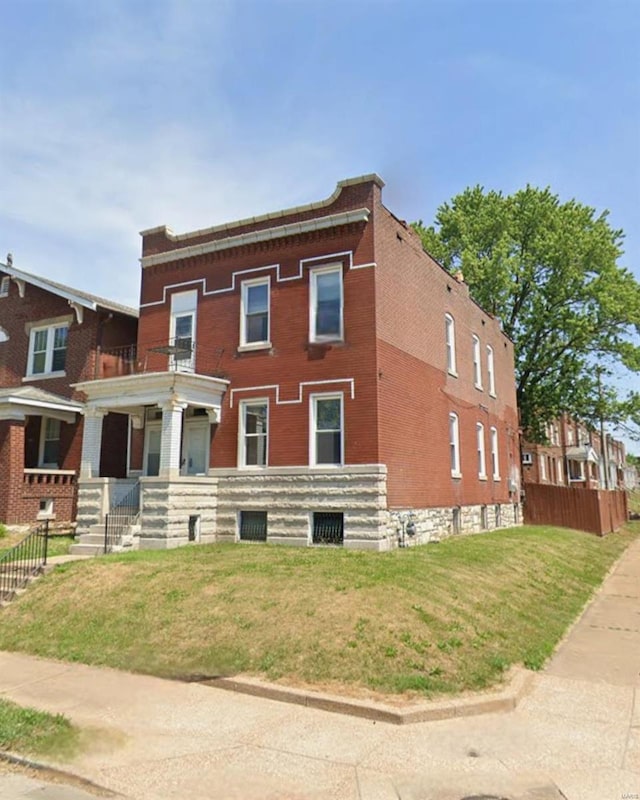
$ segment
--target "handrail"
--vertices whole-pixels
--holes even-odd
[[[42,572],[47,562],[49,527],[49,521],[45,519],[45,523],[29,534],[16,545],[0,557],[0,601],[9,601],[16,595],[17,591],[26,585],[29,580]]]
[[[112,552],[114,547],[120,544],[122,534],[126,528],[135,523],[140,513],[140,482],[138,480],[131,489],[105,516],[104,553]]]

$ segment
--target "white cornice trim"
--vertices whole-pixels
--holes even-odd
[[[310,232],[355,223],[368,221],[370,212],[366,207],[358,209],[304,221],[228,237],[210,242],[194,245],[143,257],[141,263],[143,268],[219,251]]]
[[[259,224],[267,221],[279,219],[286,216],[320,210],[329,206],[338,198],[344,188],[364,183],[373,183],[382,189],[385,184],[381,177],[373,173],[339,181],[333,193],[327,199],[285,209],[193,231],[181,234],[175,234],[167,225],[162,225],[140,231],[142,237],[162,232],[170,241],[176,242],[236,229],[243,226]]]
[[[74,388],[87,394],[87,408],[116,409],[131,409],[147,405],[160,405],[166,401],[184,402],[206,408],[218,409],[229,384],[228,380],[192,373],[166,371],[162,372],[122,376],[83,382],[71,385]]]

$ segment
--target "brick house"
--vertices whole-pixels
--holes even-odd
[[[127,485],[139,480],[142,510],[135,544],[143,548],[175,547],[189,541],[260,540],[301,545],[326,542],[379,550],[454,533],[505,527],[520,522],[518,421],[516,407],[513,346],[494,319],[472,300],[462,277],[449,274],[423,251],[417,234],[382,205],[382,179],[372,175],[340,182],[328,200],[178,235],[163,226],[142,232],[142,282],[137,351],[132,374],[75,384],[87,397],[78,511],[79,529],[89,531],[122,494],[121,482],[104,477],[100,461],[106,446],[102,420],[107,413],[127,414],[131,421]]]
[[[627,470],[625,444],[606,433],[606,463],[601,434],[585,424],[566,415],[547,424],[545,432],[546,443],[522,442],[522,471],[524,484],[540,484],[557,485],[591,489],[626,489],[625,477]]]
[[[69,523],[75,519],[78,474],[82,442],[84,395],[71,387],[72,383],[94,377],[103,369],[99,350],[136,341],[137,311],[14,268],[9,256],[6,264],[0,263],[0,522],[12,525],[30,525],[42,514],[55,517],[57,523]],[[124,477],[126,473],[126,419],[109,416],[104,425],[113,447],[105,451],[101,466],[105,474]],[[111,359],[110,366],[115,370],[117,366]]]

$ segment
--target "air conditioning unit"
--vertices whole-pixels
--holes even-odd
[[[522,464],[526,466],[531,466],[533,463],[533,457],[531,453],[529,452],[524,452],[522,455]]]

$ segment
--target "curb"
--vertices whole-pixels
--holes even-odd
[[[119,794],[75,773],[51,765],[44,762],[35,761],[12,753],[4,750],[0,750],[0,760],[39,772],[51,774],[62,780],[67,784],[86,789],[97,796],[115,798],[123,798],[124,795]]]
[[[501,690],[446,700],[418,703],[399,708],[381,702],[356,699],[307,690],[301,690],[270,683],[249,677],[219,678],[197,681],[203,685],[249,695],[362,718],[399,725],[411,724],[492,713],[512,711],[532,687],[535,673],[520,667],[511,668],[507,686]]]

